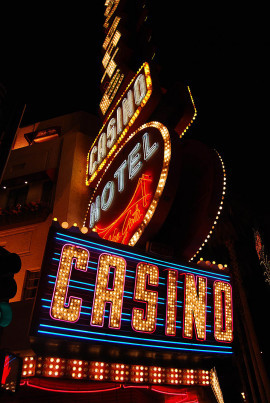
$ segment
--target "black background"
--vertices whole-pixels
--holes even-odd
[[[199,5],[169,0],[161,2],[152,0],[151,17],[155,33],[156,51],[156,61],[162,64],[162,80],[174,76],[190,87],[198,113],[196,120],[185,136],[189,138],[199,140],[217,150],[223,159],[228,176],[227,197],[233,196],[244,210],[248,207],[251,226],[254,215],[263,228],[269,245],[269,179],[269,131],[268,127],[270,82],[269,77],[269,14],[264,3],[257,3],[218,2]],[[101,47],[104,36],[102,27],[104,6],[102,0],[95,0],[83,5],[71,3],[56,7],[47,2],[27,8],[24,4],[2,13],[2,23],[0,58],[0,77],[16,86],[26,105],[22,126],[66,113],[82,110],[97,114],[100,99],[99,82],[101,75]],[[255,281],[251,300],[260,301],[259,289]],[[245,281],[251,284],[254,277],[252,268]],[[243,246],[243,256],[248,247]],[[264,334],[264,325],[261,321],[262,333]]]
[[[268,214],[268,145],[269,73],[269,40],[266,9],[257,2],[256,8],[250,6],[236,6],[229,3],[199,6],[183,4],[169,0],[165,4],[157,2],[151,5],[151,21],[154,31],[154,41],[157,45],[155,60],[162,63],[163,69],[161,74],[165,77],[172,74],[190,87],[199,114],[188,135],[217,149],[223,158],[228,174],[228,191],[233,190],[234,194],[253,208],[261,217]],[[101,46],[104,36],[102,25],[104,8],[103,1],[91,1],[91,7],[70,5],[60,9],[47,3],[38,9],[27,9],[23,6],[7,12],[2,35],[2,51],[1,76],[13,83],[18,83],[18,87],[27,105],[22,124],[25,125],[54,116],[79,110],[86,110],[97,115],[101,95],[99,91],[99,81],[101,73]]]

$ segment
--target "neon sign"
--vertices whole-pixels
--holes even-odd
[[[171,154],[171,146],[169,133],[165,126],[157,122],[149,122],[128,136],[124,145],[119,148],[114,158],[105,170],[92,195],[85,221],[85,226],[95,230],[102,238],[125,244],[134,245],[142,234],[154,214],[165,185],[168,172]]]
[[[232,354],[233,326],[232,293],[229,276],[222,271],[209,271],[187,265],[157,259],[126,246],[117,246],[113,243],[88,236],[69,230],[65,230],[56,225],[51,227],[44,257],[41,282],[35,306],[31,330],[31,339],[35,346],[60,346],[68,349],[73,341],[78,346],[78,350],[91,356],[91,346],[100,346],[100,352],[104,347],[108,354],[116,348],[127,357],[131,350],[146,351],[152,350],[163,353],[169,350],[175,354],[187,352],[210,354]],[[54,339],[54,343],[48,343],[49,339]]]
[[[135,76],[122,95],[113,110],[105,121],[89,152],[87,162],[87,177],[86,182],[88,186],[93,181],[120,144],[125,138],[130,128],[134,123],[140,114],[142,109],[146,104],[152,93],[152,83],[150,73],[149,65],[145,62],[144,64]]]
[[[4,351],[0,351],[0,393],[4,390],[11,392],[15,392],[19,389],[20,384],[22,365],[22,358],[12,353]]]
[[[147,187],[151,184],[152,180],[150,176],[142,175],[139,180],[137,186],[133,195],[127,207],[121,215],[110,225],[104,228],[102,228],[97,225],[97,233],[104,239],[124,244],[126,244],[129,239],[129,233],[133,230],[135,226],[142,222],[146,212],[147,208],[149,205],[148,200],[151,196],[151,192],[148,192]]]
[[[125,75],[121,69],[117,67],[116,56],[119,52],[119,48],[118,43],[121,36],[121,32],[117,29],[121,18],[116,15],[109,29],[109,22],[114,14],[120,1],[120,0],[110,1],[109,3],[105,2],[106,9],[104,14],[106,18],[104,24],[104,28],[108,31],[104,42],[103,47],[106,51],[102,61],[102,64],[104,68],[104,73],[102,77],[101,84],[108,75],[110,81],[106,89],[100,102],[100,109],[104,116],[111,104],[116,94],[124,79]]]

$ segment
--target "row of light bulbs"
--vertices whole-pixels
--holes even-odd
[[[220,216],[221,212],[223,208],[223,203],[226,192],[226,172],[224,163],[221,157],[217,151],[216,151],[221,163],[223,174],[223,185],[222,190],[221,199],[217,214],[214,221],[210,231],[209,232],[207,236],[203,242],[201,246],[196,252],[190,260],[191,261],[199,254],[212,235],[214,229]]]
[[[70,378],[76,380],[89,380],[100,381],[123,382],[139,384],[143,383],[171,385],[192,385],[209,386],[211,383],[212,370],[183,368],[166,368],[158,366],[132,365],[117,363],[110,363],[91,361],[68,359],[53,357],[42,357],[28,356],[23,358],[22,378],[26,378],[38,376],[53,378]],[[215,381],[218,385],[218,380],[216,376]]]

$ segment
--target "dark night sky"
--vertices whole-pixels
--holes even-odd
[[[168,74],[175,74],[190,86],[198,112],[196,121],[189,135],[217,149],[223,158],[228,172],[229,184],[237,195],[252,204],[253,209],[260,209],[260,213],[267,213],[268,207],[267,191],[268,187],[268,117],[270,84],[269,77],[269,42],[267,12],[262,8],[251,9],[232,6],[228,3],[199,9],[191,5],[175,5],[176,1],[168,0],[166,10],[163,2],[159,5],[155,2],[155,12],[152,19],[156,27],[157,59],[162,61]],[[50,117],[83,109],[96,114],[100,97],[98,86],[101,62],[101,42],[104,36],[102,28],[103,16],[103,1],[93,1],[90,12],[88,6],[60,10],[45,8],[16,22],[15,37],[13,27],[9,26],[6,59],[9,77],[19,82],[27,105],[23,123],[27,124]]]

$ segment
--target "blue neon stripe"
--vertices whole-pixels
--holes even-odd
[[[99,339],[87,337],[83,336],[69,335],[53,332],[38,330],[38,333],[48,334],[53,335],[70,338],[70,337],[78,339],[92,340],[108,342],[112,342],[112,341],[105,339]],[[193,351],[202,352],[220,353],[223,354],[231,354],[234,352],[230,351],[215,350],[201,349],[196,349],[184,347],[180,348],[177,348],[177,350]],[[150,344],[145,344],[130,342],[125,341],[124,344],[126,345],[130,345],[134,346],[135,345],[143,347],[152,347],[164,349],[172,349],[172,347],[170,346],[162,346],[156,345],[154,346]],[[118,341],[113,341],[113,343],[119,344],[123,344],[122,342]]]
[[[205,345],[201,345],[194,343],[181,343],[173,342],[174,343],[178,345],[181,344],[191,346],[189,345],[198,346],[201,348],[205,347],[209,347],[215,349],[223,348],[229,350],[224,352],[228,352],[233,349],[231,347],[223,346]],[[101,340],[103,339],[94,339],[96,338],[82,336],[68,335],[62,333],[58,333],[59,336],[72,337],[81,338],[91,340]],[[167,342],[163,340],[158,340],[158,342],[161,342],[171,344],[172,342]],[[94,333],[96,334],[100,334],[103,336],[108,336],[107,334],[101,333]],[[140,337],[140,341],[141,340],[151,341],[151,339],[141,339]],[[138,345],[144,346],[147,344],[138,343],[137,344]],[[54,334],[58,334],[54,332],[47,332],[45,333]],[[118,337],[130,338],[132,337],[124,336],[120,336]],[[105,341],[114,342],[112,343],[116,342],[111,340],[106,339],[108,340],[104,340]],[[46,331],[39,330],[38,332],[41,333]],[[160,346],[160,348],[167,348],[164,346]],[[132,342],[131,342],[127,344],[136,344]],[[59,326],[59,328],[55,327],[55,329],[61,329]],[[72,330],[76,331],[73,329],[66,329],[72,331]],[[184,347],[180,349],[184,349],[187,347]],[[87,333],[93,333],[91,332],[84,332]],[[151,346],[154,347],[153,343]],[[124,342],[126,345],[126,340]],[[166,347],[169,348],[173,348],[171,347]],[[109,336],[113,336],[115,335],[111,335]],[[202,350],[200,351],[204,351],[206,350]],[[120,343],[120,342],[121,341],[117,342]],[[49,327],[51,326],[46,326]]]
[[[83,312],[83,310],[87,310],[91,311],[92,309],[92,307],[87,307],[89,306],[82,305],[81,314],[87,315],[91,316],[91,312]],[[128,316],[129,319],[123,318],[121,320],[127,321],[132,319],[132,317],[131,313],[122,312],[122,316]],[[182,326],[182,321],[180,320],[176,320],[176,328],[181,328]],[[212,325],[207,325],[206,323],[206,328],[208,328],[210,329],[205,331],[209,332],[212,332]],[[157,318],[157,322],[159,321],[161,322],[165,322],[165,318]],[[46,302],[51,302],[51,300],[43,298],[40,300]],[[43,309],[44,308],[50,309],[50,305],[42,305]],[[156,325],[163,326],[164,326],[164,323],[162,324],[158,324]],[[105,315],[104,318],[108,318],[108,315]],[[106,313],[106,308],[105,311]]]
[[[132,292],[124,291],[124,293],[123,298],[132,299],[133,299],[133,294]],[[89,288],[74,286],[70,284],[69,283],[69,288],[75,288],[81,290],[92,291],[94,291]],[[165,305],[165,302],[160,302],[162,301],[158,302],[160,306],[161,305]],[[55,284],[54,282],[50,281],[47,282],[50,284]],[[126,294],[131,294],[131,296],[127,296]],[[94,285],[93,288],[94,290]],[[144,302],[143,300],[142,302]]]
[[[93,285],[91,290],[91,288],[89,288],[81,287],[70,284],[75,280],[70,280],[69,288],[75,288],[80,290],[93,291],[94,287]],[[166,304],[166,300],[165,298],[158,297],[158,302],[159,306],[161,304],[165,305]],[[125,294],[131,294],[133,298],[133,292],[125,291],[124,290],[124,298],[131,298],[130,296],[126,296]],[[183,303],[181,302],[177,302],[177,307],[182,307]],[[207,312],[211,312],[212,308],[211,306],[207,306]],[[54,284],[56,283],[52,281],[48,281],[49,284]],[[81,283],[81,282],[76,281],[77,283]],[[88,284],[86,283],[82,283],[83,284]],[[165,301],[165,302],[161,302],[164,301]],[[144,302],[143,300],[142,302]]]
[[[90,316],[90,313],[88,312],[83,312],[83,310],[81,310],[80,313],[80,315],[86,315]],[[42,305],[42,308],[49,309],[50,309],[50,306],[44,305]]]
[[[88,264],[87,266],[88,270],[90,268],[95,270],[95,271],[97,270],[97,266],[94,267]],[[159,284],[157,285],[164,285],[165,287],[166,283],[164,282],[159,281]],[[133,276],[125,275],[126,278],[129,278],[134,279],[134,274]],[[52,258],[52,260],[55,260],[59,262],[59,258]],[[127,271],[133,274],[135,273],[131,270],[126,270],[127,273]]]
[[[91,268],[92,269],[97,270],[97,265],[95,266],[92,265],[94,264],[90,261],[91,262],[88,262],[87,268]],[[61,260],[58,258],[52,258],[52,260],[54,260],[58,262]]]
[[[42,324],[40,324],[40,327],[45,327],[47,328],[65,330],[71,332],[76,332],[105,336],[115,338],[121,338],[125,339],[125,344],[127,339],[137,340],[137,338],[131,336],[123,335],[117,335],[111,334],[109,335],[105,333],[99,332],[95,332],[83,330],[68,328],[58,326],[54,326]],[[140,337],[140,340],[143,340],[149,342],[149,341],[153,342],[170,344],[172,346],[177,345],[186,345],[190,346],[192,344],[193,346],[197,346],[201,348],[204,347],[210,347],[216,349],[218,348],[223,349],[230,350],[233,348],[229,346],[218,346],[206,344],[189,343],[177,341],[178,342],[171,341],[152,339],[150,340],[146,338]],[[93,340],[90,336],[89,340]]]
[[[89,287],[93,287],[95,286],[89,283],[75,280],[70,279],[70,282],[78,283],[81,284],[91,286]],[[56,279],[56,276],[54,275],[48,275],[48,277]]]
[[[89,283],[84,282],[76,280],[72,280],[71,278],[70,282],[75,282],[81,284],[88,285],[92,287],[94,287],[94,285]],[[48,274],[48,277],[56,279],[56,275],[52,275]],[[134,279],[134,276],[124,276],[126,277]],[[165,283],[159,283],[159,285],[165,285]],[[164,297],[163,299],[165,299]]]
[[[95,288],[95,285],[87,283],[74,280],[70,280],[69,283],[69,287],[82,289],[86,289],[90,290]],[[79,284],[88,285],[89,288],[82,287],[74,285],[71,285],[71,283],[75,283],[74,282]],[[55,284],[55,281],[48,281],[48,283],[53,284]]]
[[[70,280],[70,284],[69,287],[81,289],[88,290],[92,291],[91,288],[95,289],[95,285],[92,285],[88,283],[76,280]],[[71,283],[76,283],[80,284],[87,285],[90,287],[89,289],[81,287],[71,285]],[[133,292],[128,291],[124,290],[124,294],[132,294],[133,296]],[[159,301],[160,301],[164,300],[166,303],[166,298],[160,297],[158,297]],[[178,301],[177,304],[177,306],[182,306],[183,304],[182,302]],[[56,276],[54,275],[48,275],[48,277],[56,279]],[[206,293],[212,296],[212,292],[210,291]],[[55,282],[50,281],[47,283],[54,284],[55,284]],[[212,308],[211,306],[207,306],[207,308],[211,309]],[[163,303],[161,302],[160,302],[161,304]]]
[[[211,272],[200,270],[201,269],[192,268],[182,265],[170,262],[166,262],[155,258],[141,255],[126,251],[119,250],[119,249],[103,245],[89,241],[76,238],[65,234],[57,233],[55,235],[59,235],[65,238],[70,238],[77,241],[75,242],[76,244],[83,246],[84,243],[92,245],[96,245],[100,247],[101,248],[94,247],[96,246],[90,246],[94,249],[100,251],[100,248],[106,249],[111,250],[115,250],[120,254],[124,256],[129,256],[130,254],[130,257],[135,256],[136,259],[141,258],[145,260],[146,258],[152,262],[158,262],[162,265],[168,268],[168,266],[174,267],[178,269],[183,268],[187,271],[193,273],[197,273],[209,277],[220,279],[226,279],[230,280],[230,276],[222,274],[215,274],[214,276],[212,272]],[[57,237],[55,238],[59,240],[64,242],[67,240]]]
[[[164,323],[165,319],[161,318],[157,318],[156,323],[157,326],[164,326]],[[132,319],[131,314],[128,314],[122,313],[122,315],[127,315],[130,317],[128,318],[121,318],[121,321],[131,322]],[[92,309],[87,307],[82,307],[81,312],[80,310],[80,315],[84,315],[91,316],[91,313],[89,312],[84,312],[83,309],[84,308]],[[46,305],[42,305],[42,308],[49,309],[50,309],[50,306]],[[107,319],[109,318],[109,314],[103,316],[105,317],[103,318]],[[162,322],[163,323],[158,323],[158,322]]]
[[[75,288],[80,290],[93,291],[95,287],[93,284],[92,288],[88,288],[76,286],[71,284],[74,280],[70,280],[69,288]],[[127,298],[132,299],[133,297],[133,292],[125,291],[124,292],[124,298]],[[161,305],[162,304],[164,305],[166,302],[159,301],[158,303]],[[54,284],[56,283],[52,281],[48,281],[49,284]],[[165,298],[160,298],[160,300],[165,300]],[[127,296],[126,294],[131,294],[131,296]],[[75,281],[79,283],[81,282]],[[179,306],[181,306],[180,304]]]
[[[69,288],[76,288],[82,290],[93,291],[89,288],[81,287],[70,285],[72,284],[69,284]],[[55,284],[55,282],[49,281],[47,282],[50,284]]]
[[[94,266],[89,265],[94,263],[91,262],[93,261],[89,261],[88,266],[88,267],[92,268],[91,267],[95,269],[96,271],[97,267],[97,264]],[[126,268],[126,273],[128,272],[134,274],[134,270],[130,270]],[[58,255],[60,258],[61,254],[62,253],[55,252],[54,251],[54,255]],[[56,260],[58,261],[61,259],[57,258],[52,258],[52,260]],[[125,277],[129,277],[131,276],[127,276]],[[57,239],[59,239],[58,237]]]
[[[17,358],[15,357],[14,357],[10,360],[9,358],[9,362],[5,364],[4,363],[4,367],[6,367]],[[7,354],[9,357],[10,359],[10,355],[8,352]]]
[[[81,287],[72,285],[73,280],[71,280],[69,286],[69,288],[75,288],[80,290],[93,291],[94,287],[93,285],[91,290],[91,288],[89,288]],[[124,292],[124,298],[128,298],[132,299],[133,297],[133,292],[125,291]],[[161,304],[164,305],[167,303],[161,301],[166,299],[164,298],[159,298],[158,304],[161,305]],[[176,304],[180,307],[182,306],[182,302],[180,302]],[[56,283],[52,281],[48,281],[49,284],[54,284]],[[127,296],[126,294],[131,294],[131,296]],[[76,282],[78,282],[77,280]],[[142,302],[144,302],[143,300]]]

